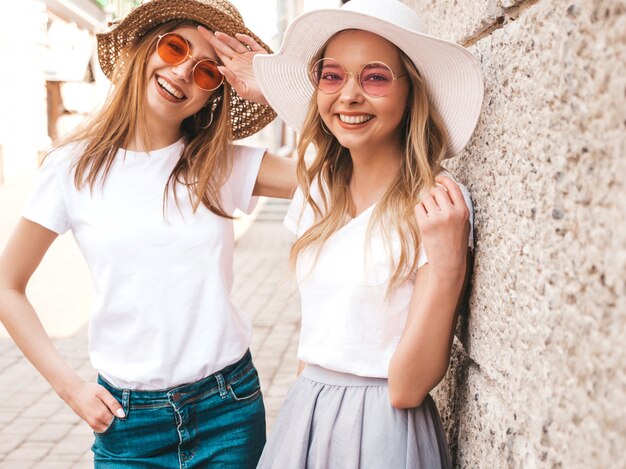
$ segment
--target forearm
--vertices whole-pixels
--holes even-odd
[[[459,301],[464,285],[464,276],[449,278],[439,278],[434,275],[429,275],[419,281],[418,302],[412,305],[403,334],[391,360],[389,370],[389,388],[391,402],[394,407],[405,408],[420,405],[427,393],[435,387],[444,376],[448,366],[453,333],[456,322]]]
[[[266,152],[263,158],[253,193],[256,196],[260,196],[282,198],[292,198],[297,186],[296,168],[297,164],[297,160],[293,158],[280,157]]]
[[[27,358],[50,384],[61,398],[67,401],[67,392],[78,382],[82,381],[78,375],[69,365],[56,349],[44,329],[34,309],[23,292],[9,288],[3,288],[0,292],[0,319],[16,344],[22,351]]]

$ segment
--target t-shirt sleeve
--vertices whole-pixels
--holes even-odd
[[[67,183],[74,183],[67,172],[67,165],[63,164],[63,155],[55,152],[47,156],[37,173],[34,187],[22,212],[23,217],[59,234],[65,233],[70,227],[66,195]]]
[[[470,214],[469,221],[470,219],[470,229],[469,236],[468,245],[473,252],[474,248],[474,212],[472,200],[469,192],[465,186],[457,182],[462,193],[466,204],[469,210]],[[419,252],[418,261],[417,267],[418,269],[428,262],[428,260],[423,244],[420,244]]]
[[[254,209],[258,201],[258,197],[252,196],[262,160],[267,149],[240,145],[233,145],[233,167],[227,183],[230,187],[231,191],[233,205],[232,210],[238,209],[247,214],[251,213]]]
[[[310,205],[304,203],[304,195],[299,186],[295,192],[293,198],[283,221],[284,226],[299,237],[303,235],[314,223],[314,215],[313,210]],[[312,195],[318,194],[312,186]]]

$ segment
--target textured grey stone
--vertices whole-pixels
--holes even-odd
[[[476,256],[466,333],[460,335],[468,359],[455,361],[445,381],[435,393],[458,452],[458,467],[626,467],[626,351],[622,341],[626,331],[626,196],[625,173],[626,3],[614,0],[483,2],[421,1],[406,2],[427,15],[430,33],[474,45],[470,48],[480,59],[486,82],[484,109],[474,138],[463,155],[445,164],[471,191],[476,211]],[[502,24],[485,33],[484,27],[502,15]]]

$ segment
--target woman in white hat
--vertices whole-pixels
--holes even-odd
[[[227,0],[155,0],[143,3],[109,32],[98,36],[99,65],[115,85],[105,106],[45,159],[32,196],[0,260],[0,318],[15,341],[58,394],[95,431],[95,467],[133,468],[243,468],[256,466],[265,440],[264,408],[257,374],[248,351],[252,324],[231,301],[233,246],[232,216],[235,209],[252,210],[255,195],[290,197],[296,185],[295,167],[261,149],[233,145],[231,140],[246,137],[268,124],[276,116],[270,108],[247,101],[224,83],[215,51],[201,36],[197,25],[231,34],[244,33],[259,40],[246,28],[237,10]],[[52,346],[24,292],[31,275],[57,235],[71,230],[86,260],[96,288],[96,300],[89,327],[89,351],[92,364],[99,374],[98,384],[84,381]]]
[[[472,240],[472,207],[468,192],[452,181],[439,162],[461,151],[473,132],[481,109],[483,86],[478,62],[462,47],[424,34],[415,12],[394,0],[352,0],[339,9],[316,10],[296,18],[287,30],[280,53],[254,57],[254,71],[264,96],[280,117],[301,133],[298,168],[299,185],[284,224],[298,236],[291,252],[302,301],[302,328],[298,354],[305,368],[287,396],[260,461],[260,468],[449,468],[450,457],[438,412],[429,394],[447,371],[458,310],[470,268]],[[225,38],[215,51],[228,56],[245,47],[259,49],[249,38]],[[254,82],[225,72],[227,78],[242,90],[253,94]],[[316,156],[305,165],[305,152],[312,143]]]

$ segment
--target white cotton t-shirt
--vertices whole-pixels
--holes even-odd
[[[326,241],[319,252],[304,252],[299,256],[296,268],[296,274],[302,305],[302,322],[298,358],[306,363],[318,365],[331,370],[367,377],[387,378],[390,361],[404,329],[416,276],[416,272],[392,291],[386,299],[388,283],[392,273],[390,261],[381,234],[374,232],[366,246],[366,231],[375,206],[371,206],[347,223]],[[314,223],[314,212],[308,204],[303,210],[303,194],[298,187],[284,221],[285,226],[299,237]],[[469,245],[473,250],[473,208],[467,188],[460,186],[470,212],[471,225]],[[420,247],[418,268],[428,262],[424,248]],[[312,184],[312,196],[323,208],[317,185]],[[391,247],[396,260],[401,246],[396,238]],[[452,176],[445,171],[442,175]]]
[[[250,322],[230,300],[233,277],[234,234],[232,221],[214,214],[201,205],[194,214],[185,188],[177,184],[178,208],[171,190],[165,214],[163,198],[169,175],[182,154],[185,143],[181,140],[169,146],[149,153],[119,150],[105,183],[77,190],[73,180],[72,164],[79,155],[80,145],[69,145],[56,150],[47,157],[39,172],[34,191],[23,212],[24,217],[59,234],[71,230],[85,258],[95,284],[96,300],[89,324],[89,354],[94,368],[116,387],[140,390],[156,390],[196,381],[232,364],[242,357],[249,346],[252,330]],[[232,215],[236,208],[249,213],[257,202],[252,194],[264,149],[233,145],[231,174],[221,190],[221,198],[225,212]]]

